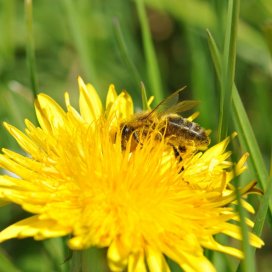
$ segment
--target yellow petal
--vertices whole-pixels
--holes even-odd
[[[203,256],[201,256],[197,257],[191,254],[183,253],[183,257],[184,257],[186,261],[182,264],[182,263],[180,264],[185,271],[188,272],[194,272],[198,271],[209,272],[216,272],[215,268],[209,260]]]
[[[187,118],[185,118],[189,121],[191,121],[191,122],[199,116],[199,112],[196,112],[194,113]]]
[[[227,138],[214,146],[209,148],[202,156],[202,160],[204,160],[208,161],[222,154],[226,148],[230,140],[230,137],[227,137]]]
[[[106,114],[111,123],[110,124],[111,128],[112,127],[118,128],[120,121],[123,121],[129,118],[133,115],[133,103],[131,98],[126,92],[122,92],[116,99],[114,103],[107,110]]]
[[[165,272],[170,272],[170,270],[165,259],[165,258],[161,252],[161,251],[156,250],[153,248],[149,246],[148,246],[146,250],[146,256],[147,262],[149,269],[150,272],[158,272],[156,271]]]
[[[214,250],[221,252],[226,253],[240,259],[242,259],[244,256],[241,250],[235,248],[222,245],[217,242],[212,238],[214,237],[209,237],[208,239],[206,236],[206,238],[207,240],[202,242],[203,246],[204,246],[209,249]]]
[[[15,161],[12,160],[5,156],[1,155],[0,156],[0,166],[13,173],[21,177],[22,178],[26,178],[31,176],[33,172],[33,170],[28,169],[24,166],[21,165]],[[16,155],[17,159],[19,157],[19,153],[17,157]],[[28,159],[24,160],[27,161],[27,160]],[[31,163],[30,164],[31,166]]]
[[[65,92],[64,96],[65,98],[65,103],[67,109],[71,104],[70,101],[70,97],[68,92]]]
[[[23,150],[30,154],[34,154],[38,152],[39,150],[39,148],[35,142],[34,142],[22,132],[16,128],[6,123],[4,123],[5,128],[7,129],[10,134],[14,137]]]
[[[239,227],[240,226],[232,225],[234,224],[225,223],[226,227],[223,231],[222,229],[222,233],[226,233],[225,234],[238,240],[242,240],[241,231]],[[254,234],[249,232],[249,236],[250,244],[253,246],[258,248],[265,244],[264,243],[259,237],[258,237]]]
[[[139,252],[139,253],[131,255],[129,258],[128,267],[128,272],[146,272],[147,270],[145,263],[144,254],[143,252]],[[159,270],[158,272],[160,272]]]
[[[245,164],[249,156],[249,153],[247,153],[243,154],[243,155],[238,162],[235,167],[235,172],[234,174],[238,176],[239,175],[247,169],[247,166]]]
[[[129,249],[120,239],[116,239],[110,246],[107,253],[107,257],[109,266],[112,271],[122,271],[127,265],[129,253]]]
[[[39,220],[39,216],[33,216],[26,219],[20,221],[8,227],[2,231],[0,233],[0,242],[13,238],[20,238],[33,237],[37,240],[53,237],[63,236],[67,234],[70,230],[56,225],[56,222],[52,220]]]
[[[45,130],[49,132],[54,131],[53,129],[59,128],[64,126],[66,115],[62,108],[50,97],[45,94],[39,94],[36,101],[35,102],[35,107],[36,113],[40,126]]]
[[[79,76],[78,81],[80,92],[79,102],[80,112],[81,114],[83,119],[89,124],[96,120],[101,116],[102,110],[102,104],[100,98],[97,93],[95,89],[92,85],[89,84],[85,85],[85,84],[81,78]]]
[[[148,99],[147,104],[149,109],[151,109],[151,107],[150,107],[152,103],[154,100],[154,96],[152,96]]]
[[[112,83],[109,87],[106,100],[106,109],[108,110],[114,103],[117,97],[117,93],[116,92],[115,87]]]

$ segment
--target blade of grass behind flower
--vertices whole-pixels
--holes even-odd
[[[92,53],[90,45],[88,44],[86,35],[83,33],[84,27],[81,26],[80,15],[77,11],[75,4],[77,2],[70,0],[62,0],[63,5],[67,19],[71,29],[71,33],[75,44],[75,46],[78,52],[83,69],[87,77],[87,80],[93,83],[99,90],[99,88],[97,80],[95,67],[92,61],[93,61]]]
[[[205,252],[205,255],[213,264],[216,269],[216,271],[225,272],[234,271],[233,266],[233,264],[230,258],[226,255],[216,251],[205,249],[204,254]],[[225,235],[221,234],[217,234],[215,237],[216,241],[220,244],[226,244],[229,242],[229,238]]]
[[[221,80],[221,76],[220,78],[221,72],[221,58],[220,53],[217,46],[215,41],[209,29],[206,29],[208,36],[208,43],[211,55],[215,70],[218,80]]]
[[[114,18],[113,21],[113,26],[115,37],[119,47],[122,58],[126,64],[128,69],[131,71],[131,74],[134,80],[136,85],[140,87],[140,83],[142,80],[139,73],[130,56],[125,42],[123,34],[121,29],[119,20],[116,18]]]
[[[214,265],[216,269],[216,271],[225,272],[233,271],[233,267],[232,263],[230,259],[227,255],[217,252],[213,251],[212,254],[211,259],[210,259]],[[216,235],[216,239],[218,242],[218,236],[220,235]],[[225,242],[229,243],[228,242],[228,241],[226,237]]]
[[[240,97],[236,87],[234,87],[233,94],[233,104],[234,106],[233,117],[238,133],[240,139],[244,147],[249,151],[251,155],[249,160],[251,165],[250,169],[253,169],[256,174],[257,178],[260,183],[262,190],[266,190],[266,184],[268,176],[267,170],[260,151],[258,144],[248,118]],[[272,212],[272,202],[270,205],[270,209]]]
[[[154,47],[151,36],[151,34],[148,23],[147,15],[145,10],[144,1],[142,0],[136,0],[135,2],[140,22],[142,33],[143,45],[145,54],[147,69],[152,95],[154,95],[157,102],[162,100],[163,99],[163,95],[161,79],[157,60]]]
[[[220,120],[219,127],[219,139],[225,138],[227,131],[228,127],[228,123],[230,118],[232,98],[232,92],[234,88],[235,55],[236,53],[236,36],[232,32],[236,34],[237,30],[239,3],[237,7],[237,0],[236,5],[231,0],[230,3],[229,10],[233,9],[231,23],[234,24],[231,28],[227,28],[227,31],[223,58],[224,59],[220,58],[220,54],[215,42],[210,33],[209,33],[209,44],[213,61],[214,61],[216,73],[219,79],[220,84],[221,88]],[[241,203],[241,196],[237,186],[237,198],[238,204],[237,208],[240,216],[240,220],[242,239],[242,247],[245,258],[242,264],[242,268],[246,271],[255,271],[254,254],[251,247],[249,243],[249,239],[248,229],[245,220],[245,212],[243,207]],[[237,110],[237,104],[235,104],[236,98],[237,97],[233,97],[234,102],[234,106]],[[235,6],[231,6],[232,3]],[[228,112],[226,117],[226,111]]]
[[[220,109],[218,135],[219,140],[221,140],[227,136],[231,110],[232,89],[234,84],[234,79],[236,59],[236,47],[237,27],[239,19],[240,0],[229,0],[228,5],[228,9],[226,29],[225,35],[224,48],[222,63],[222,69],[220,85],[221,92],[220,97]]]
[[[234,86],[233,95],[233,104],[234,112],[232,117],[236,126],[238,132],[239,138],[245,150],[249,151],[250,154],[249,161],[250,170],[256,174],[257,178],[260,183],[262,189],[266,188],[266,183],[268,176],[264,161],[261,154],[259,147],[252,128],[243,105],[238,92],[236,86]],[[220,80],[221,68],[220,57],[218,48],[210,32],[208,30],[208,40],[212,58],[219,81]],[[272,205],[269,205],[270,213],[272,215]]]
[[[271,198],[272,192],[272,176],[270,176],[267,182],[267,188],[261,200],[258,211],[255,218],[255,224],[253,230],[253,232],[259,236],[261,235],[267,214],[269,206],[269,202]]]
[[[25,9],[26,19],[27,39],[26,47],[27,55],[27,60],[29,69],[31,86],[34,98],[36,97],[38,89],[37,79],[36,75],[35,54],[35,49],[33,35],[33,29],[32,25],[33,20],[32,11],[32,0],[25,0]]]
[[[212,76],[207,76],[207,74],[212,74],[211,67],[209,60],[208,61],[209,56],[205,47],[203,44],[203,37],[198,35],[198,33],[195,28],[187,26],[186,29],[186,37],[189,44],[190,51],[191,65],[191,70],[190,74],[192,84],[191,88],[193,93],[193,97],[201,101],[200,105],[198,107],[199,112],[201,113],[197,120],[205,127],[214,128],[217,122],[217,118],[215,114],[211,114],[211,110],[216,103],[215,95],[215,91],[213,81],[214,81]]]

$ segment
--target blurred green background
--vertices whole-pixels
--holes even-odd
[[[77,75],[81,76],[85,82],[91,82],[104,99],[110,83],[114,83],[118,91],[125,89],[134,97],[137,106],[141,107],[140,80],[144,82],[148,94],[152,95],[156,89],[162,89],[165,96],[187,84],[187,89],[184,93],[184,98],[193,98],[201,101],[199,108],[201,114],[197,120],[203,127],[211,129],[213,142],[215,144],[218,124],[219,106],[219,84],[216,78],[207,41],[207,27],[211,32],[221,50],[224,40],[227,0],[145,0],[146,10],[160,76],[155,85],[152,79],[144,50],[142,29],[137,8],[136,1],[120,0],[58,0],[34,0],[33,5],[33,37],[35,45],[36,63],[36,74],[38,85],[38,92],[45,92],[62,104],[64,91],[69,91],[73,104],[77,105],[78,90],[77,85]],[[246,109],[267,166],[269,165],[271,149],[271,139],[272,65],[271,60],[272,38],[272,0],[243,0],[241,3],[237,45],[236,84]],[[0,122],[6,121],[21,129],[24,128],[24,117],[35,121],[30,78],[26,55],[27,33],[24,0],[0,0]],[[31,239],[7,241],[1,246],[2,266],[0,262],[0,271],[66,271],[69,263],[64,261],[69,255],[68,249],[63,248],[61,238],[42,242],[35,242]],[[271,253],[271,229],[267,229],[264,234],[266,246],[257,253],[258,271],[271,271],[267,267]],[[0,229],[26,216],[18,207],[8,206],[0,210]],[[1,125],[0,130],[0,147],[7,147],[17,151],[18,147]],[[104,251],[94,252],[95,262],[104,257]],[[7,270],[4,264],[5,258],[10,259],[14,265]],[[247,181],[256,177],[249,170]],[[98,267],[95,271],[104,271],[105,267]]]

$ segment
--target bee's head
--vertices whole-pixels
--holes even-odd
[[[132,133],[133,133],[134,129],[134,128],[126,124],[122,124],[121,127],[121,132],[122,138],[129,138]]]
[[[127,124],[121,124],[120,128],[121,132],[121,141],[122,149],[125,149],[127,145],[130,140],[131,137],[135,131],[135,128],[126,123]]]

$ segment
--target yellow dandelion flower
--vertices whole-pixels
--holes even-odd
[[[240,229],[233,221],[238,221],[239,217],[235,210],[235,191],[230,183],[233,177],[232,164],[228,159],[230,152],[226,151],[229,138],[203,152],[187,154],[180,163],[171,150],[167,150],[163,137],[159,142],[155,133],[150,132],[150,137],[145,137],[143,145],[139,145],[132,153],[129,147],[123,150],[121,144],[121,134],[118,127],[121,122],[133,115],[133,103],[130,96],[124,91],[118,96],[112,84],[109,88],[105,110],[95,89],[90,85],[86,85],[79,79],[80,96],[79,101],[79,112],[71,106],[68,94],[65,95],[67,111],[63,110],[53,99],[44,94],[39,94],[35,105],[36,113],[40,127],[35,126],[27,119],[25,133],[6,123],[6,128],[25,152],[25,156],[6,149],[0,156],[1,167],[15,174],[13,177],[5,175],[0,176],[0,196],[3,201],[9,201],[17,204],[34,215],[8,227],[0,232],[0,242],[13,238],[33,237],[38,240],[71,234],[68,244],[71,249],[80,250],[94,246],[108,248],[108,265],[112,271],[170,271],[165,256],[173,260],[186,271],[215,271],[214,265],[203,255],[203,248],[224,252],[242,259],[243,253],[238,249],[220,244],[213,237],[220,232],[236,239],[241,239]],[[251,183],[240,189],[243,196],[243,206],[251,212],[255,211],[246,201],[246,196],[256,184]],[[245,168],[246,154],[236,165],[236,173],[240,174]],[[250,234],[250,243],[256,247],[261,247],[263,243],[256,235]],[[253,223],[248,218],[247,223],[252,227]]]

